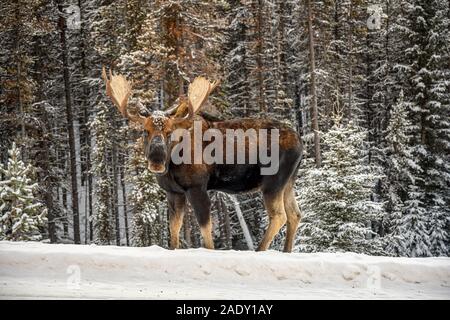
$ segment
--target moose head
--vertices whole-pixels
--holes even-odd
[[[132,86],[124,76],[115,74],[110,71],[108,78],[105,68],[103,68],[102,76],[106,84],[106,92],[123,116],[133,122],[139,124],[143,131],[144,149],[144,153],[148,163],[148,167],[151,172],[159,175],[163,175],[167,173],[170,161],[171,139],[171,134],[174,130],[182,128],[186,129],[191,127],[195,116],[199,111],[211,92],[217,87],[219,81],[211,82],[203,77],[198,77],[189,85],[188,94],[188,98],[184,97],[180,97],[179,102],[167,110],[163,111],[157,110],[150,113],[139,100],[138,105],[138,109],[147,111],[145,115],[139,113],[133,114],[128,111],[128,100],[132,92]]]

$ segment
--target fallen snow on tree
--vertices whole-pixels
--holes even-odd
[[[4,242],[0,243],[0,298],[129,298],[196,299],[330,299],[426,298],[450,299],[450,258],[401,258],[377,257],[351,253],[318,253],[314,254],[298,253],[287,254],[279,252],[218,251],[196,249],[169,251],[156,246],[142,248],[86,245],[48,244],[32,242]]]

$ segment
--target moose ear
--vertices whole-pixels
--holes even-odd
[[[136,105],[138,110],[137,110],[139,115],[145,117],[149,117],[151,115],[151,111],[146,107],[144,106],[140,100],[138,100]]]
[[[184,129],[186,130],[192,127],[193,125],[193,120],[188,118],[180,118],[172,117],[174,118],[170,118],[170,127],[172,131],[176,130],[177,129]]]

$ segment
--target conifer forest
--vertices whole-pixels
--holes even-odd
[[[417,257],[450,256],[450,2],[446,0],[51,0],[4,0],[0,7],[0,240],[128,246],[169,246],[169,226],[166,194],[148,169],[140,129],[123,117],[106,94],[101,68],[111,69],[132,81],[133,91],[129,101],[130,109],[142,105],[149,110],[167,110],[186,94],[190,83],[197,75],[222,81],[209,98],[208,107],[211,114],[220,119],[261,118],[276,119],[294,128],[303,139],[303,156],[295,185],[295,195],[303,215],[294,245],[295,252],[353,252],[374,255]],[[262,197],[257,193],[231,195],[210,190],[213,236],[216,249],[248,250],[261,241],[268,223]],[[199,248],[202,244],[201,231],[192,208],[188,206],[180,236],[181,248]],[[272,243],[271,249],[282,249],[285,226]]]

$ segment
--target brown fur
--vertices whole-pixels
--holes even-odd
[[[301,212],[297,202],[295,198],[295,193],[294,189],[295,179],[291,179],[291,180],[284,190],[283,198],[284,200],[284,206],[287,218],[286,238],[285,241],[284,252],[291,252],[294,244],[295,237],[301,218]]]
[[[169,218],[170,240],[170,248],[175,249],[179,248],[179,234],[182,226],[184,214],[185,214],[186,200],[185,196],[181,194],[168,194],[169,206]]]
[[[239,166],[223,164],[185,164],[175,165],[167,162],[168,172],[157,176],[160,186],[167,191],[169,206],[171,241],[171,248],[179,248],[179,234],[183,218],[186,197],[192,205],[199,224],[204,242],[205,248],[215,248],[211,234],[212,228],[210,213],[210,201],[206,190],[212,189],[235,193],[246,191],[258,190],[262,191],[265,205],[269,216],[269,225],[258,250],[266,250],[270,245],[274,237],[286,223],[287,229],[284,251],[288,252],[292,250],[294,240],[300,219],[300,211],[294,197],[294,192],[293,188],[301,154],[301,141],[297,133],[284,124],[270,120],[256,119],[243,119],[215,122],[209,122],[197,116],[196,120],[202,121],[202,131],[205,132],[209,128],[219,129],[225,137],[226,129],[240,129],[244,130],[253,129],[258,133],[259,129],[279,129],[280,170],[275,176],[262,176],[254,175],[243,178],[239,177],[241,170]],[[145,122],[145,130],[148,130],[148,139],[150,142],[153,136],[162,135],[165,139],[168,134],[177,128],[191,128],[193,119],[168,118],[162,130],[156,130],[151,121]],[[215,178],[217,174],[221,176],[229,174],[229,184]],[[248,161],[249,145],[249,139],[245,139],[246,162]],[[191,159],[194,159],[193,139],[191,139],[192,144],[190,150],[184,150],[191,153]],[[225,163],[226,147],[226,141],[224,141],[223,149]],[[242,166],[242,170],[250,170],[247,164]],[[203,142],[203,149],[209,142]],[[169,145],[168,150],[173,147]]]

